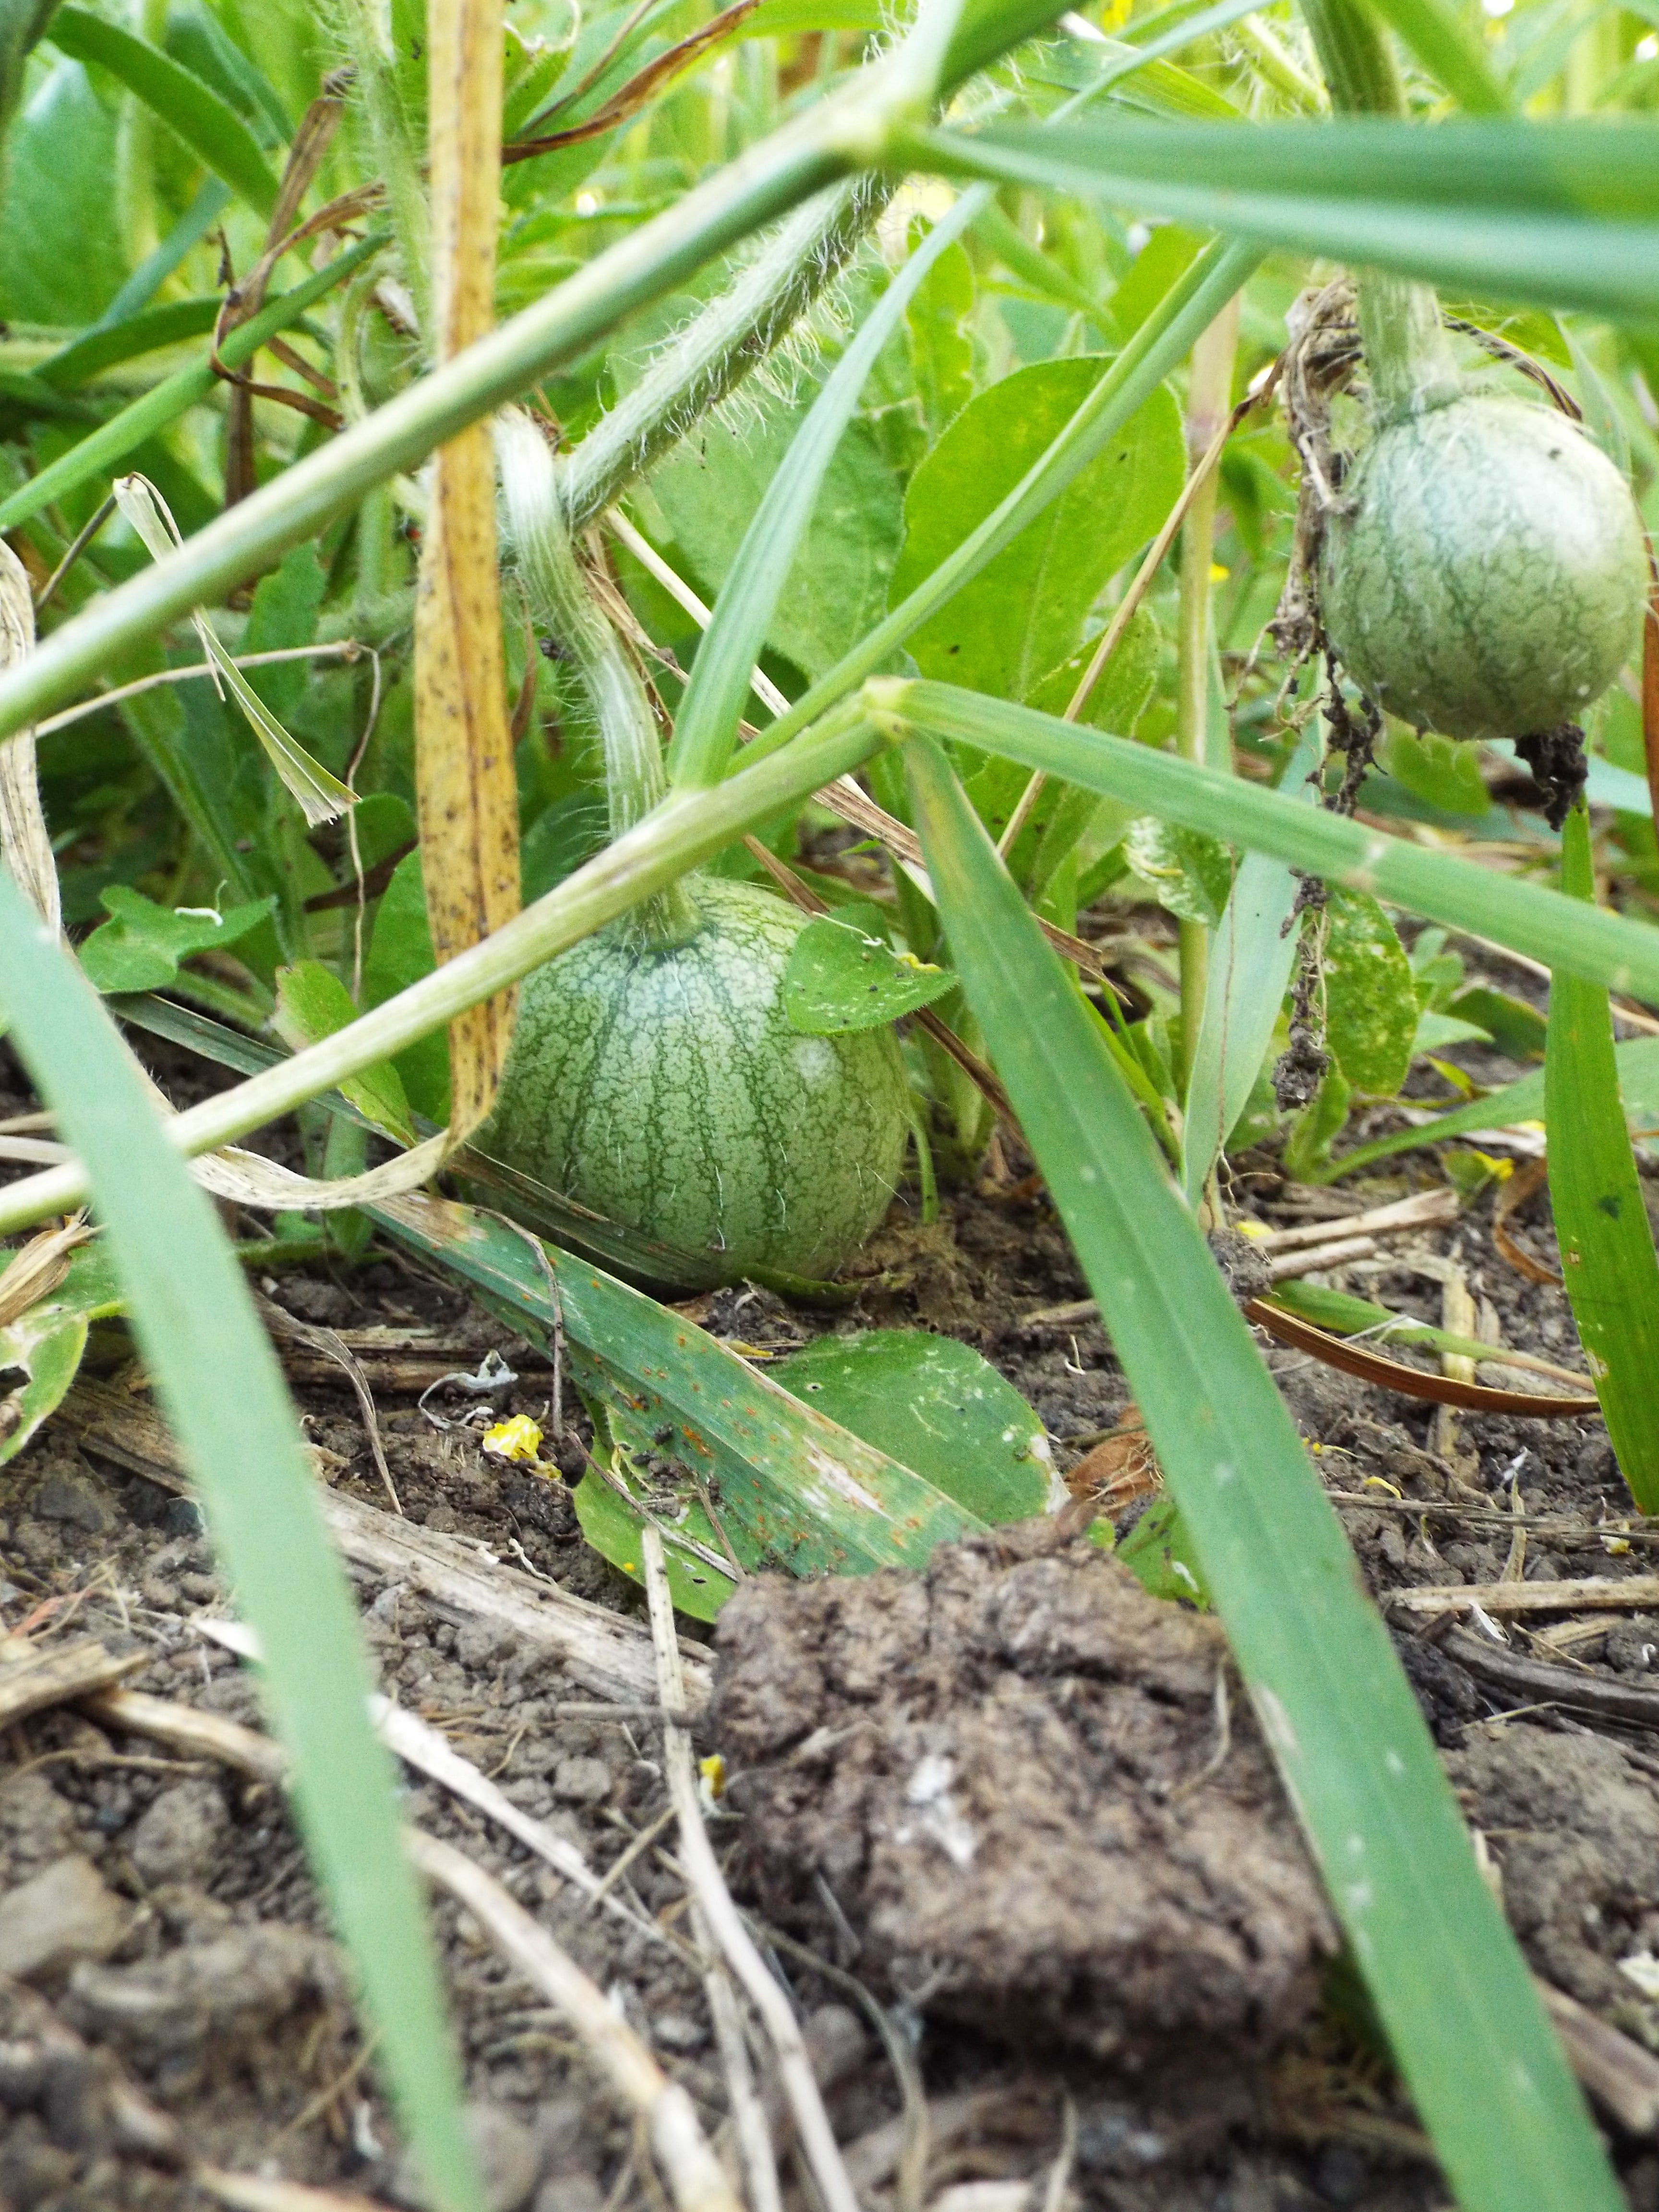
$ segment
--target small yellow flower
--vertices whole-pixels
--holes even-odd
[[[1217,584],[1224,582],[1229,579],[1231,573],[1230,568],[1218,562],[1212,562],[1210,568],[1210,581]]]
[[[532,1463],[537,1460],[544,1434],[538,1425],[526,1415],[517,1414],[489,1428],[482,1438],[484,1452],[510,1462]]]
[[[726,1778],[725,1763],[721,1755],[715,1753],[699,1761],[700,1794],[707,1803],[716,1802],[724,1795]]]

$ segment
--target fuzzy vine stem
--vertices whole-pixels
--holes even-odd
[[[418,157],[390,54],[386,52],[373,0],[343,0],[339,17],[351,56],[378,173],[384,181],[402,270],[422,337],[430,341],[430,212]]]
[[[1388,272],[1367,270],[1357,282],[1358,307],[1363,344],[1378,414],[1382,419],[1425,411],[1456,396],[1462,387],[1431,286]],[[1303,8],[1334,105],[1339,112],[1404,118],[1407,112],[1403,86],[1387,35],[1366,0],[1303,0]]]
[[[521,410],[513,408],[495,417],[495,437],[509,533],[535,622],[548,626],[574,665],[599,731],[603,745],[611,839],[622,838],[654,810],[666,795],[667,786],[656,725],[641,675],[589,589],[561,501],[551,455],[538,427]],[[685,940],[698,926],[696,900],[683,885],[674,883],[647,902],[628,918],[630,934],[658,946]]]
[[[780,224],[747,266],[662,348],[640,381],[557,466],[560,496],[574,527],[595,520],[763,362],[844,270],[892,195],[893,179],[866,174],[837,185],[808,202]]]

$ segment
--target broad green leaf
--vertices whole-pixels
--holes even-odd
[[[1226,848],[1211,837],[1163,822],[1152,816],[1144,816],[1130,823],[1122,844],[1133,872],[1148,894],[1172,915],[1212,927],[1218,925],[1232,890],[1233,866]]]
[[[1408,1071],[1419,1018],[1418,1002],[1409,963],[1391,921],[1375,899],[1362,892],[1337,887],[1330,889],[1326,907],[1323,959],[1328,1046],[1352,1090],[1380,1097],[1394,1097]]]
[[[1206,1612],[1212,1602],[1197,1555],[1176,1501],[1167,1497],[1153,1500],[1130,1531],[1115,1547],[1115,1555],[1132,1571],[1150,1595],[1168,1601],[1182,1602]]]
[[[882,610],[901,532],[900,489],[871,427],[857,421],[848,424],[824,473],[821,492],[768,626],[767,643],[809,676],[819,675],[848,649]],[[759,423],[715,416],[653,472],[649,483],[678,543],[710,597],[716,599],[736,561],[749,526],[811,409],[801,404],[769,411]]]
[[[426,905],[419,852],[415,852],[400,862],[378,905],[363,978],[364,1010],[378,1006],[434,969],[435,960]],[[449,1119],[450,1081],[447,1036],[437,1030],[396,1056],[395,1065],[410,1106],[437,1126],[443,1126]]]
[[[254,136],[241,118],[210,86],[166,53],[116,24],[78,5],[64,4],[56,9],[47,35],[60,51],[83,63],[94,63],[110,72],[173,131],[204,163],[244,198],[257,214],[269,218],[276,204],[278,185]]]
[[[238,1606],[264,1653],[266,1711],[292,1761],[294,1807],[325,1897],[351,1958],[380,2060],[430,2191],[445,2212],[473,2212],[481,2200],[460,2122],[459,2071],[447,2033],[437,1961],[413,1872],[400,1844],[401,1813],[391,1760],[368,1723],[372,1678],[359,1633],[355,1597],[325,1528],[293,1405],[213,1205],[176,1152],[112,1022],[7,875],[0,871],[0,1014],[9,1019],[13,1042],[93,1181],[94,1200],[132,1328],[190,1473]]]
[[[341,978],[320,962],[307,958],[276,971],[276,1008],[270,1026],[291,1048],[296,1051],[344,1028],[359,1012]],[[404,1086],[395,1065],[387,1061],[341,1082],[341,1094],[377,1129],[399,1146],[412,1146],[416,1139]]]
[[[293,547],[276,568],[263,577],[256,589],[241,646],[242,653],[251,654],[311,645],[316,638],[318,617],[327,586],[328,577],[312,545]],[[306,662],[294,661],[249,671],[246,679],[274,717],[285,723],[301,712],[311,675]]]
[[[819,1338],[813,1345],[769,1364],[767,1374],[794,1395],[924,1478],[984,1522],[994,1524],[1032,1517],[1065,1501],[1042,1422],[1019,1392],[970,1346],[924,1331],[879,1329]]]
[[[1464,929],[1612,988],[1659,1000],[1659,934],[1650,926],[1564,897],[1558,892],[1497,874],[1449,853],[1432,851],[1238,778],[1132,742],[942,684],[883,678],[865,688],[869,708],[896,737],[908,726],[1018,761],[1238,847],[1269,853],[1291,865],[1453,927]]]
[[[276,901],[270,896],[223,909],[167,909],[129,886],[115,883],[100,893],[100,901],[110,917],[78,947],[82,966],[90,981],[100,993],[129,993],[161,989],[175,981],[180,962],[198,952],[228,947],[245,937],[272,912]]]
[[[908,308],[906,321],[912,374],[928,430],[936,437],[969,401],[973,394],[974,347],[969,325],[976,296],[973,264],[963,246],[952,244],[928,271]],[[986,214],[995,203],[986,203]]]
[[[68,1393],[83,1356],[90,1321],[120,1310],[121,1291],[106,1247],[99,1243],[82,1246],[70,1255],[67,1276],[58,1288],[0,1330],[0,1466],[16,1455]]]
[[[1152,1139],[1060,963],[1043,941],[936,744],[916,738],[905,749],[920,836],[951,944],[996,1065],[1082,1264],[1280,1771],[1450,2189],[1468,2212],[1613,2212],[1623,2201],[1518,1948],[1480,1873],[1460,1812],[1381,1617],[1360,1586],[1348,1541],[1191,1211],[1169,1182]]]
[[[74,327],[94,321],[126,275],[118,223],[111,218],[115,173],[115,122],[78,63],[64,59],[56,64],[27,101],[8,135],[4,223],[0,226],[0,313],[12,321]]]
[[[1449,1000],[1445,1011],[1452,1016],[1476,1024],[1513,1059],[1543,1058],[1548,1030],[1546,1018],[1525,1001],[1495,988],[1479,985],[1462,991]]]
[[[1319,125],[1257,125],[1248,130],[1181,124],[1073,122],[1041,128],[1013,121],[988,123],[972,137],[943,131],[902,132],[889,146],[890,157],[944,174],[1028,185],[1166,215],[1182,223],[1297,252],[1384,267],[1443,285],[1645,322],[1659,313],[1658,132],[1645,122],[1612,126],[1470,120],[1435,125],[1349,118]]]
[[[1143,605],[1130,619],[1078,719],[1088,725],[1124,737],[1132,736],[1154,692],[1164,643],[1162,629],[1152,611]],[[1062,715],[1091,660],[1099,639],[1091,636],[1035,687],[1027,703],[1046,713]]]
[[[1659,1388],[1659,1261],[1620,1101],[1610,1003],[1606,988],[1559,971],[1552,979],[1545,1079],[1550,1196],[1567,1295],[1620,1468],[1642,1513],[1659,1512],[1659,1425],[1654,1395]],[[1595,878],[1588,811],[1581,800],[1567,818],[1562,844],[1562,888],[1571,897],[1594,900]]]
[[[981,1522],[1024,1519],[1050,1507],[1057,1486],[1042,1424],[1018,1393],[969,1346],[921,1331],[899,1330],[832,1336],[765,1367],[766,1376],[824,1419],[927,1481]],[[687,1465],[643,1417],[634,1392],[617,1389],[615,1376],[589,1395],[600,1468],[586,1474],[576,1492],[576,1510],[585,1536],[612,1564],[639,1580],[639,1533],[647,1516],[657,1522],[664,1538],[676,1605],[696,1618],[713,1620],[736,1583],[732,1558],[748,1573],[765,1564],[766,1543],[742,1499],[717,1481],[692,1482]],[[813,1511],[810,1490],[801,1501]]]
[[[1006,698],[1025,699],[1079,644],[1084,618],[1109,578],[1157,529],[1182,488],[1184,463],[1178,416],[1168,392],[1158,392],[1045,510],[910,639],[910,650],[924,673]],[[890,598],[896,607],[965,542],[1064,429],[1100,380],[1103,362],[1089,357],[1036,363],[1011,374],[974,399],[954,421],[916,471],[905,499],[905,544],[892,577]]]
[[[558,884],[602,848],[608,837],[608,816],[603,797],[586,789],[566,793],[541,811],[520,839],[521,897],[526,905]]]
[[[957,979],[951,971],[893,952],[883,939],[830,916],[809,922],[793,947],[784,977],[783,1004],[790,1027],[806,1035],[827,1035],[876,1028],[929,1004],[953,988]]]

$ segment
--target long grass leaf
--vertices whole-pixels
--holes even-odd
[[[0,872],[0,1003],[17,1048],[94,1181],[96,1206],[146,1364],[155,1377],[243,1613],[262,1641],[271,1717],[295,1760],[296,1810],[340,1933],[351,1952],[405,2128],[445,2212],[476,2212],[479,2201],[459,2123],[459,2075],[445,2023],[436,1962],[413,1875],[402,1852],[392,1770],[366,1717],[370,1678],[349,1586],[323,1528],[291,1401],[210,1202],[178,1159],[110,1018],[3,872]]]
[[[1546,1085],[1542,1068],[1467,1104],[1430,1117],[1419,1126],[1397,1131],[1359,1146],[1331,1163],[1322,1180],[1333,1180],[1383,1159],[1449,1139],[1541,1121],[1546,1110]],[[1659,1121],[1659,1037],[1643,1036],[1616,1046],[1613,1059],[1627,1124],[1632,1129],[1651,1130]]]
[[[939,750],[923,738],[907,749],[915,816],[952,951],[992,1053],[1068,1230],[1182,1516],[1267,1739],[1325,1876],[1330,1895],[1450,2182],[1467,2212],[1611,2212],[1622,2200],[1520,1954],[1479,1871],[1455,1802],[1380,1617],[1358,1586],[1352,1553],[1251,1337],[1121,1079]]]
[[[1407,125],[1358,126],[1368,137],[1344,158],[1340,143],[1355,126],[1346,122],[1315,126],[1259,126],[1248,131],[1146,124],[1109,133],[1085,123],[1048,131],[1014,124],[989,125],[972,137],[943,131],[906,133],[896,151],[912,166],[955,176],[1022,183],[1150,211],[1267,246],[1390,269],[1459,289],[1644,321],[1659,313],[1659,222],[1551,211],[1565,198],[1547,148],[1492,143],[1487,179],[1460,205],[1453,191],[1438,189],[1432,202],[1407,191],[1424,143],[1438,135]],[[1644,140],[1621,150],[1652,163],[1658,138],[1644,125],[1607,131],[1613,141]],[[1624,160],[1611,166],[1613,198],[1637,198],[1645,216],[1654,212],[1652,190],[1630,192]],[[1492,204],[1492,173],[1516,184],[1512,205]],[[1326,139],[1317,165],[1295,159],[1314,138]],[[1540,131],[1540,127],[1492,124],[1492,133]],[[1391,145],[1370,143],[1371,132],[1399,133]],[[1279,152],[1285,168],[1276,175],[1262,165]],[[1194,147],[1189,138],[1194,128],[1216,143]],[[1170,143],[1148,143],[1166,129]]]
[[[678,713],[668,764],[671,781],[694,789],[716,782],[725,772],[755,665],[832,459],[872,369],[930,270],[993,201],[989,187],[975,186],[963,195],[892,279],[823,386],[769,484],[737,551],[699,646]]]
[[[215,174],[235,191],[260,216],[270,218],[280,189],[251,130],[210,85],[162,51],[120,26],[77,5],[60,5],[53,14],[46,35],[65,55],[104,68],[165,123]]]
[[[1534,885],[1504,878],[1446,853],[1431,851],[1269,790],[1125,739],[948,685],[890,678],[867,683],[862,696],[872,718],[895,731],[911,726],[994,752],[1237,847],[1259,851],[1455,928],[1468,930],[1607,988],[1659,1000],[1659,931]]]
[[[1559,970],[1552,978],[1545,1073],[1550,1194],[1568,1297],[1620,1468],[1641,1511],[1659,1512],[1659,1266],[1620,1096],[1610,1006],[1606,989]],[[1594,900],[1594,872],[1588,813],[1582,802],[1567,818],[1562,842],[1562,890],[1577,900]]]

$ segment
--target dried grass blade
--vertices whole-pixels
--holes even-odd
[[[416,620],[416,775],[428,914],[440,963],[491,935],[519,911],[518,802],[507,714],[496,546],[495,464],[488,426],[475,422],[440,448],[434,461],[429,522],[422,549]],[[428,21],[434,361],[449,362],[492,328],[500,159],[502,0],[433,0]],[[451,1024],[452,1131],[459,1142],[488,1115],[511,1037],[516,994],[509,988],[459,1015]]]
[[[1600,1401],[1593,1395],[1559,1395],[1510,1391],[1416,1369],[1327,1332],[1265,1300],[1253,1299],[1244,1308],[1247,1316],[1279,1341],[1305,1352],[1327,1364],[1376,1385],[1420,1401],[1477,1412],[1546,1418],[1591,1415],[1600,1412]]]
[[[56,865],[39,792],[34,728],[30,726],[0,742],[0,864],[9,870],[53,933],[61,927],[61,906]],[[34,649],[35,629],[32,590],[26,570],[10,546],[0,539],[0,668],[10,667]]]

